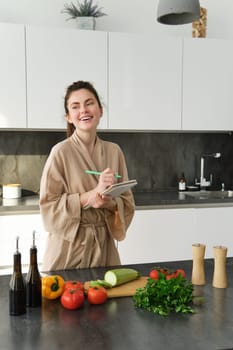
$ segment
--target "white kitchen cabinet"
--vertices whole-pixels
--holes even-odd
[[[233,40],[208,39],[184,39],[183,75],[183,109],[182,130],[233,130],[233,72]]]
[[[109,129],[149,130],[181,130],[181,104],[182,82],[182,40],[177,38],[162,39],[151,35],[113,33],[109,33]]]
[[[24,26],[19,24],[0,23],[0,47],[1,51],[0,60],[0,128],[26,128],[26,84],[25,61],[25,41]]]
[[[122,264],[146,263],[164,261],[183,260],[191,258],[191,246],[195,238],[196,232],[194,224],[195,220],[195,209],[186,209],[136,210],[135,215],[127,233],[125,240],[118,243],[118,247]]]
[[[34,229],[36,231],[35,238],[36,238],[35,242],[37,247],[38,255],[37,255],[39,270],[41,265],[46,243],[47,236],[47,232],[44,230],[40,214],[33,214],[29,215],[25,214],[26,215],[6,215],[0,216],[0,225],[1,229],[0,242],[0,274],[7,274],[12,273],[13,260],[13,255],[16,249],[16,236],[19,236],[19,249],[21,256],[22,268],[23,272],[27,272],[30,259],[29,253],[32,243],[32,233]]]
[[[219,208],[196,208],[196,231],[199,232],[199,241],[206,245],[205,258],[213,258],[213,246],[226,246],[228,249],[227,256],[233,257],[233,237],[232,233],[233,229],[232,227],[233,207],[223,207]]]
[[[206,245],[206,249],[205,258],[213,258],[213,246],[220,245],[228,247],[228,252],[227,256],[233,256],[233,244],[232,225],[233,207],[214,208],[193,208],[141,210],[137,210],[127,233],[125,240],[118,243],[118,247],[122,264],[144,263],[170,261],[188,260],[192,260],[192,243],[201,243]]]
[[[107,33],[94,31],[79,31],[74,29],[46,28],[42,27],[26,26],[27,78],[28,128],[45,129],[66,129],[64,114],[63,100],[66,88],[75,81],[82,80],[90,81],[95,86],[105,107],[108,103],[107,98]],[[107,128],[107,110],[105,109],[99,128]]]

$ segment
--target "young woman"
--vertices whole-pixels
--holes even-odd
[[[131,191],[126,192],[116,198],[100,195],[104,190],[117,181],[115,174],[121,175],[120,181],[128,180],[127,170],[123,153],[117,144],[101,140],[97,135],[96,130],[102,115],[103,109],[98,95],[95,89],[89,82],[77,81],[68,87],[64,101],[67,124],[67,139],[54,146],[46,162],[41,179],[40,196],[40,209],[45,229],[49,232],[43,264],[43,271],[63,269],[84,268],[101,266],[120,265],[120,260],[115,241],[123,240],[134,214],[134,199]],[[100,175],[87,174],[84,170],[100,171]]]

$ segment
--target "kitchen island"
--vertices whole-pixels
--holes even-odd
[[[8,307],[8,287],[10,276],[0,276],[0,305],[1,311],[0,316],[1,320],[0,325],[1,349],[6,350],[16,349],[31,350],[83,349],[88,350],[153,350],[167,349],[175,350],[190,349],[196,350],[233,349],[233,259],[227,259],[228,288],[224,289],[212,288],[213,264],[213,259],[205,260],[206,286],[195,286],[195,293],[204,297],[204,304],[200,306],[195,306],[196,314],[171,314],[167,317],[158,316],[146,311],[135,308],[132,297],[112,298],[102,305],[88,305],[87,300],[81,309],[73,311],[66,310],[60,304],[59,300],[53,301],[44,300],[41,308],[28,308],[26,314],[19,316],[9,316]],[[95,268],[78,270],[56,271],[66,279],[78,279],[83,281],[102,278],[106,268]],[[191,279],[192,261],[162,263],[169,268],[182,268],[186,271],[187,277]],[[148,275],[150,270],[156,263],[150,264],[126,265],[140,271],[142,275]]]

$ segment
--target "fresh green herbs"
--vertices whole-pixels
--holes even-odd
[[[159,277],[157,281],[149,277],[145,287],[137,289],[136,293],[133,298],[134,300],[135,307],[142,308],[155,313],[163,316],[167,316],[170,312],[174,311],[177,313],[195,313],[191,305],[193,301],[193,287],[192,283],[185,278],[180,274],[176,277],[169,279],[166,278],[166,275],[159,273]]]

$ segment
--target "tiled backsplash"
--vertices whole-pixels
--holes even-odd
[[[24,189],[30,190],[36,192],[40,191],[39,190],[40,179],[45,162],[52,146],[56,143],[65,138],[65,132],[46,132],[24,131],[0,131],[0,184],[9,183],[21,183]]]
[[[177,182],[181,172],[185,173],[188,184],[193,184],[195,177],[200,177],[200,158],[203,153],[221,152],[222,157],[218,159],[207,158],[205,164],[205,173],[209,179],[209,173],[213,173],[214,186],[220,187],[223,181],[226,188],[233,189],[233,135],[225,133],[170,133],[136,132],[102,132],[98,134],[104,139],[118,143],[124,151],[128,167],[129,177],[137,179],[138,185],[135,190],[140,191],[144,190],[148,191],[162,189],[173,189],[177,188]],[[44,164],[52,146],[66,137],[64,132],[22,131],[0,131],[0,183],[20,182],[25,189],[38,192],[39,188],[40,179]]]

